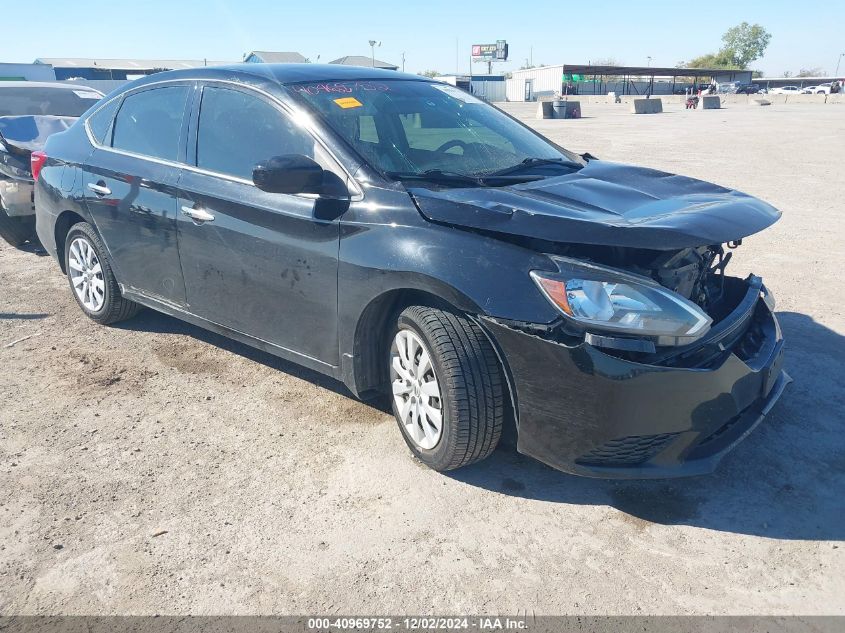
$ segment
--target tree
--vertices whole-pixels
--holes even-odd
[[[789,78],[793,76],[791,71],[784,71],[782,75],[783,78]]]
[[[695,58],[688,62],[687,67],[694,68],[741,69],[746,69],[751,62],[762,56],[771,39],[771,35],[759,24],[749,25],[746,21],[739,25],[732,27],[722,36],[723,46],[718,52],[705,54]]]
[[[758,24],[749,25],[746,21],[739,25],[732,27],[722,36],[723,46],[720,52],[728,56],[737,68],[745,69],[753,61],[762,57],[771,39],[771,34]]]
[[[709,53],[695,58],[689,61],[687,67],[692,68],[719,68],[730,69],[739,68],[733,62],[730,56],[724,53],[724,50],[717,53]]]
[[[802,78],[807,77],[820,77],[826,75],[823,69],[819,67],[814,67],[812,68],[801,68],[796,77]]]
[[[442,74],[435,70],[426,70],[417,74],[430,78],[441,76],[441,75]]]

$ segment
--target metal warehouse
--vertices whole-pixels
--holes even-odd
[[[750,84],[753,71],[697,68],[673,68],[578,65],[561,64],[514,71],[507,81],[506,93],[508,101],[533,101],[564,93],[589,95],[613,92],[620,94],[670,94],[692,83],[723,83],[734,82],[744,84]]]

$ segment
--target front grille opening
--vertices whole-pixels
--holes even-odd
[[[680,433],[666,433],[650,435],[628,436],[611,440],[576,459],[577,464],[610,466],[619,465],[635,465],[640,464],[648,460],[658,453],[676,438]]]

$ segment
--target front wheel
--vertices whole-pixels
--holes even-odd
[[[83,222],[73,225],[67,236],[65,244],[65,268],[70,286],[77,303],[86,315],[96,322],[104,325],[121,321],[132,317],[141,309],[141,305],[123,298],[109,261],[106,249],[98,234],[90,224]]]
[[[505,413],[503,376],[494,349],[479,326],[463,315],[422,306],[413,306],[404,310],[398,317],[389,352],[389,368],[392,408],[406,443],[416,457],[434,470],[445,471],[461,467],[486,458],[495,448],[500,438]]]

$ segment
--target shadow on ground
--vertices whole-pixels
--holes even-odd
[[[603,504],[615,508],[640,524],[687,525],[722,531],[784,539],[845,540],[845,497],[845,437],[843,433],[845,338],[802,314],[786,312],[778,314],[787,342],[786,368],[795,380],[764,422],[725,459],[714,474],[690,479],[621,482],[590,479],[563,474],[504,447],[480,464],[449,473],[455,480],[507,495],[565,504]]]
[[[778,313],[787,341],[786,367],[795,380],[761,426],[725,458],[715,474],[690,479],[622,482],[590,479],[564,474],[504,447],[479,464],[446,474],[459,482],[507,495],[556,503],[612,506],[640,524],[687,525],[723,531],[785,539],[845,540],[845,496],[845,436],[842,431],[843,391],[842,365],[845,360],[845,338],[800,313]],[[353,397],[343,383],[251,347],[168,316],[147,309],[136,318],[116,326],[128,330],[187,335],[347,397]],[[383,413],[390,410],[386,401],[369,404]]]
[[[312,370],[226,337],[161,313],[146,309],[130,320],[117,324],[113,327],[127,330],[169,334],[178,334],[185,335],[274,369],[304,380],[328,390],[351,398],[354,397],[343,383]]]

